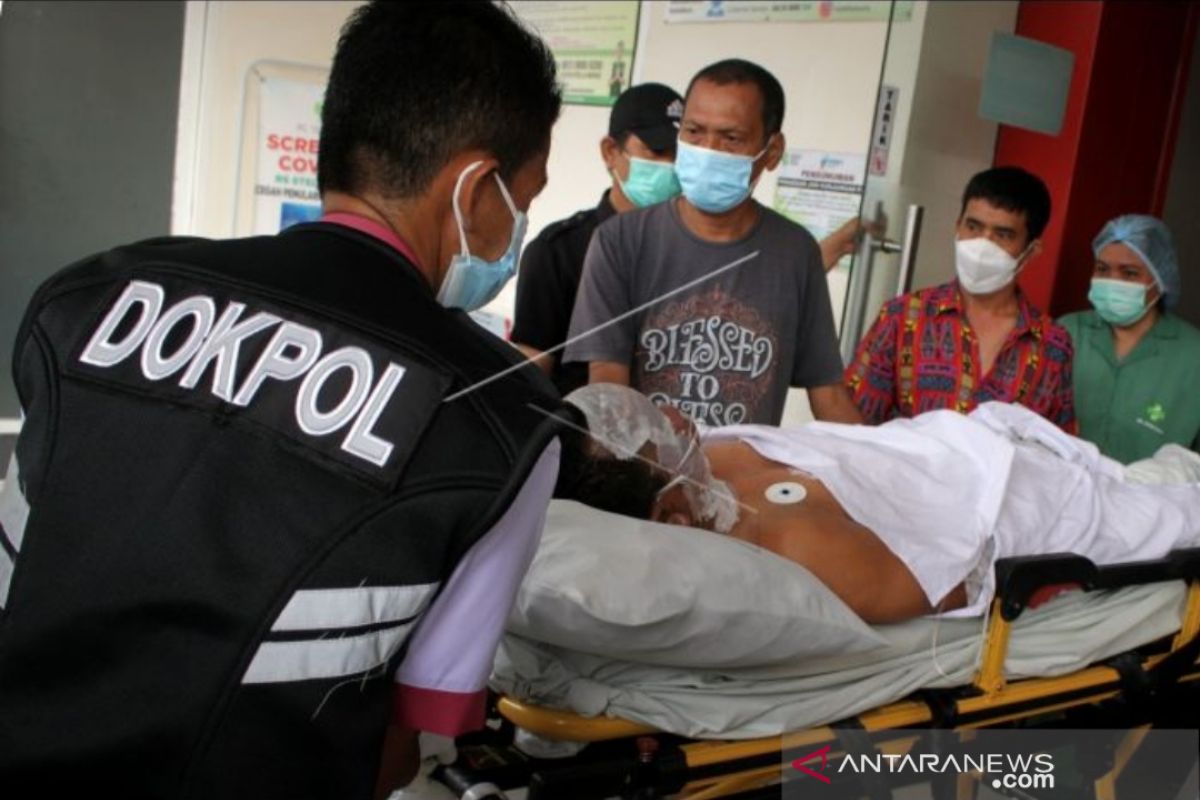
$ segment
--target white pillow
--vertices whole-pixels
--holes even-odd
[[[508,623],[508,632],[563,648],[647,664],[701,668],[767,665],[802,658],[864,652],[887,643],[805,568],[761,548],[733,538],[701,530],[644,521],[600,511],[572,501],[551,502],[543,537]]]

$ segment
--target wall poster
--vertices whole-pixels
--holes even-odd
[[[571,104],[611,106],[619,94],[631,84],[637,37],[640,3],[635,0],[513,0],[509,4],[519,16],[533,27],[552,49],[564,91],[564,101]]]
[[[842,153],[805,149],[789,149],[782,160],[773,205],[775,210],[808,229],[819,241],[848,220],[859,215],[866,174],[866,156],[862,154]]]
[[[328,77],[328,68],[262,61],[251,65],[246,75],[234,226],[235,236],[273,234],[291,225],[316,219],[320,214],[320,201],[317,189],[317,167],[321,106]]]
[[[913,0],[898,0],[894,3],[886,0],[668,0],[664,20],[669,23],[728,22],[842,22],[865,21],[911,21]]]

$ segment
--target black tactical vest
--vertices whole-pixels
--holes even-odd
[[[6,531],[16,567],[0,619],[0,792],[6,797],[235,798],[370,797],[393,692],[392,672],[402,660],[409,631],[465,553],[500,518],[555,431],[556,393],[535,367],[527,367],[447,403],[443,399],[516,363],[515,352],[462,314],[440,308],[412,265],[380,241],[340,226],[315,222],[275,236],[239,240],[159,239],[113,250],[65,269],[38,290],[18,334],[14,370],[26,418],[17,450],[29,519],[18,537]],[[385,587],[391,612],[368,624],[325,610],[325,591]],[[337,675],[305,656],[327,646],[353,656]],[[367,641],[365,654],[344,644]]]

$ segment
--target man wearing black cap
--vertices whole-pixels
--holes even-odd
[[[647,83],[632,87],[619,96],[610,115],[609,132],[600,142],[600,154],[613,181],[595,208],[584,210],[548,226],[525,250],[518,278],[513,341],[531,358],[565,340],[588,246],[595,228],[614,214],[668,200],[681,192],[673,164],[683,101],[680,95],[663,84]],[[588,382],[588,365],[580,363],[563,364],[558,356],[550,354],[537,359],[564,394]]]

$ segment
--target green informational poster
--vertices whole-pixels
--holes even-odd
[[[805,227],[820,241],[850,219],[860,214],[860,206],[865,184],[867,161],[866,155],[855,153],[842,153],[810,149],[788,149],[780,165],[773,204],[774,210]],[[845,257],[838,265],[849,266],[849,257]]]
[[[888,0],[669,0],[665,12],[665,21],[671,23],[727,22],[821,22],[886,21],[890,18],[896,21],[908,21],[912,18],[913,0],[898,0],[894,4]]]
[[[637,35],[640,2],[636,0],[514,0],[509,4],[523,20],[533,27],[552,49],[557,65],[559,80],[563,83],[565,103],[611,106],[619,94],[630,85]]]

